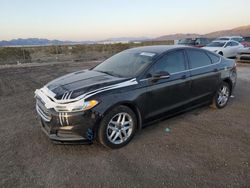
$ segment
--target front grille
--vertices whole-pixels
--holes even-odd
[[[36,108],[37,112],[44,121],[49,122],[51,121],[52,117],[49,111],[45,106],[43,102],[42,103],[41,99],[37,98],[36,104]]]

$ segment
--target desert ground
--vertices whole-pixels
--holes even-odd
[[[38,65],[13,66],[0,68],[0,187],[134,187],[206,187],[210,188],[237,187],[245,188],[250,187],[250,65],[238,65],[238,80],[234,95],[227,107],[221,110],[215,110],[205,106],[157,123],[145,128],[138,132],[130,144],[120,150],[109,150],[96,143],[89,145],[56,145],[50,142],[45,134],[41,131],[35,107],[34,91],[53,79],[64,74],[93,66],[98,62],[73,62],[69,63],[61,63]]]

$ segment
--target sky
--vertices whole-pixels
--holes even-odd
[[[178,33],[196,33],[203,34],[214,31],[232,28],[245,25],[250,25],[250,0],[0,0],[0,40],[8,40],[16,38],[45,38],[52,39],[81,41],[86,40],[99,40],[116,37],[157,37],[162,35]]]

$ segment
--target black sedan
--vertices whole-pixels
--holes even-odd
[[[236,83],[236,65],[234,61],[205,50],[182,46],[148,46],[126,50],[113,56],[95,67],[88,70],[82,70],[61,77],[52,81],[40,89],[35,90],[36,104],[36,109],[41,121],[42,129],[49,137],[52,141],[63,143],[73,143],[84,142],[91,143],[95,139],[105,146],[111,148],[119,148],[127,144],[132,139],[136,132],[143,127],[161,119],[204,105],[210,105],[216,108],[222,108],[226,106]]]

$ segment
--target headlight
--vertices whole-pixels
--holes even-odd
[[[67,104],[59,105],[54,108],[57,112],[76,112],[88,110],[92,108],[98,104],[98,101],[94,100],[92,100],[88,101],[80,100],[79,101],[72,103]]]
[[[88,110],[92,108],[98,104],[98,101],[94,100],[92,100],[84,102],[84,105],[83,110]]]

